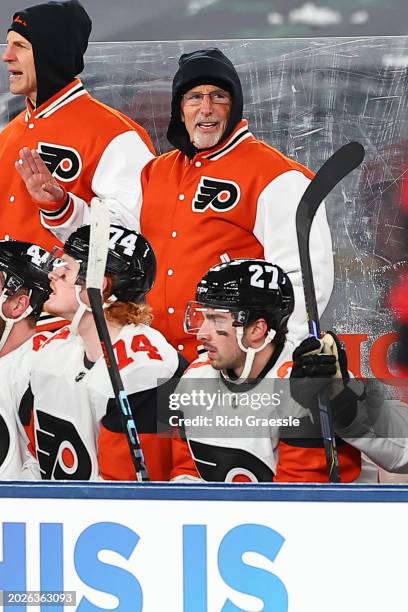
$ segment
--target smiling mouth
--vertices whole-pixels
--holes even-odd
[[[198,122],[196,126],[203,130],[208,130],[216,128],[218,126],[218,122],[210,122],[206,121],[208,122]]]
[[[22,76],[23,73],[19,71],[9,71],[9,79],[14,79],[14,78]]]

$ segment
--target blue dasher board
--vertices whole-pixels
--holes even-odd
[[[33,484],[4,482],[0,487],[0,588],[4,599],[54,597],[64,602],[34,608],[42,611],[100,611],[116,609],[122,612],[220,612],[231,611],[252,612],[263,610],[270,612],[342,612],[346,610],[361,610],[402,612],[406,610],[406,553],[408,542],[406,525],[408,490],[406,486],[312,485],[176,485],[121,483]],[[25,612],[33,607],[13,604],[3,610]]]

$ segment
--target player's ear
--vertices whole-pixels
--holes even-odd
[[[30,304],[30,296],[23,294],[22,294],[13,297],[15,298],[12,301],[12,308],[11,313],[12,317],[10,318],[16,319],[25,313]]]
[[[266,335],[268,331],[268,327],[265,318],[260,318],[250,323],[247,327],[247,339],[252,343],[256,343],[263,342]]]
[[[113,281],[112,277],[109,275],[105,275],[103,279],[102,286],[102,292],[103,300],[106,302],[109,298],[111,294],[112,289]]]

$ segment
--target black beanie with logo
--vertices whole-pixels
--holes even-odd
[[[29,7],[14,14],[12,23],[9,29],[15,31],[29,41],[32,45],[37,81],[37,93],[36,106],[38,107],[72,81],[84,68],[83,56],[87,48],[89,36],[91,32],[92,22],[79,0],[64,0],[49,2]]]
[[[243,96],[241,83],[238,75],[231,61],[218,48],[210,48],[181,55],[179,62],[179,68],[173,80],[172,94],[171,117],[167,132],[167,138],[171,144],[191,158],[196,154],[197,150],[191,142],[180,113],[181,96],[190,89],[198,85],[207,84],[215,85],[224,89],[230,93],[232,97],[231,111],[225,132],[217,145],[225,141],[242,119],[243,107]]]

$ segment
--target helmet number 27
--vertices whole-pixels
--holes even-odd
[[[279,290],[278,281],[278,270],[275,266],[271,265],[267,265],[253,264],[248,269],[252,274],[250,280],[251,286],[256,287],[262,289],[272,289]]]

